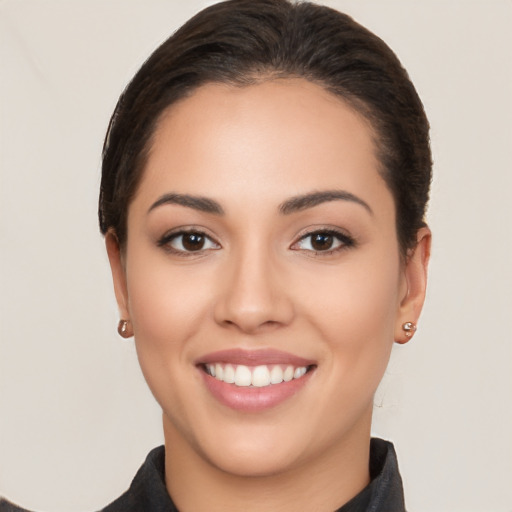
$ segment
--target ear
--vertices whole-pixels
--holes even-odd
[[[429,263],[431,244],[431,230],[427,227],[418,229],[416,246],[408,252],[403,271],[403,283],[402,298],[399,307],[395,329],[395,341],[401,344],[406,343],[412,337],[413,331],[407,334],[403,327],[404,323],[411,322],[415,325],[417,324],[424,302],[426,291],[428,263]]]
[[[110,264],[112,275],[116,299],[118,306],[121,319],[128,321],[130,320],[128,294],[127,289],[126,274],[123,260],[123,256],[121,252],[118,239],[114,231],[109,230],[105,237],[106,248]]]

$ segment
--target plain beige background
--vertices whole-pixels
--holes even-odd
[[[140,374],[132,342],[123,340],[116,335],[117,315],[103,243],[97,228],[96,205],[102,140],[111,113],[122,88],[152,50],[193,13],[211,2],[159,0],[4,0],[0,2],[0,247],[0,494],[38,511],[72,512],[98,509],[125,490],[149,449],[162,442],[159,411]],[[512,512],[512,338],[511,331],[512,303],[512,0],[331,0],[326,3],[348,13],[382,37],[397,52],[420,92],[431,121],[435,172],[429,220],[435,234],[428,301],[415,338],[409,345],[397,348],[376,400],[374,432],[395,442],[404,479],[408,508],[417,512]]]

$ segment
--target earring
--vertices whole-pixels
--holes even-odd
[[[121,337],[125,338],[129,338],[133,335],[129,330],[129,321],[127,320],[123,320],[123,319],[119,321],[118,328],[118,333]]]
[[[402,328],[408,338],[411,338],[416,330],[417,328],[415,323],[413,322],[405,322],[402,326]]]

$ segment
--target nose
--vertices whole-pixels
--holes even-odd
[[[242,254],[232,257],[227,263],[222,276],[218,276],[222,283],[221,288],[222,292],[215,305],[214,313],[216,322],[225,327],[233,327],[244,333],[253,334],[266,331],[287,325],[292,321],[294,314],[293,302],[287,293],[283,270],[268,251],[247,250]]]

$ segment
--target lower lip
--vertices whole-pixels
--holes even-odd
[[[308,371],[305,375],[298,379],[294,379],[288,382],[284,382],[263,387],[246,387],[229,384],[214,378],[202,370],[200,370],[203,376],[205,384],[213,396],[222,404],[234,410],[246,412],[257,412],[276,407],[299,392],[308,382],[313,370]]]

